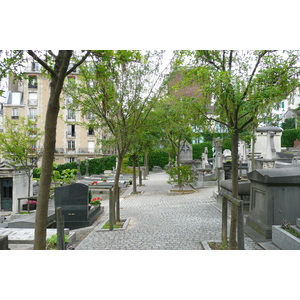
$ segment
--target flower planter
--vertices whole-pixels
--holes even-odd
[[[36,204],[30,204],[29,207],[30,210],[36,210]],[[22,207],[23,210],[27,210],[27,204],[23,204]]]
[[[281,225],[273,225],[272,228],[272,242],[279,248],[283,250],[300,250],[300,239],[296,237],[290,233],[285,230],[281,228]],[[296,227],[292,226],[293,229],[296,229]]]

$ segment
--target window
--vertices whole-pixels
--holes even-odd
[[[67,111],[67,120],[75,120],[75,112],[73,110],[69,109]]]
[[[30,92],[28,95],[28,105],[37,105],[37,93],[35,92]]]
[[[23,93],[21,92],[16,92],[8,91],[7,96],[5,102],[6,104],[15,105],[22,105],[23,103],[23,98],[22,100]]]
[[[29,108],[29,118],[33,120],[35,120],[37,117],[37,109],[35,108]]]
[[[40,70],[40,66],[39,63],[35,62],[32,62],[31,65],[31,71],[39,71]]]
[[[18,119],[19,117],[19,113],[18,108],[13,108],[12,111],[12,119]]]
[[[67,137],[75,137],[75,125],[67,125]]]
[[[95,146],[94,141],[88,141],[88,153],[94,153],[94,148]]]
[[[75,157],[67,157],[66,160],[67,163],[71,162],[75,162],[76,161]]]
[[[37,76],[35,75],[28,75],[28,88],[37,88],[38,86]]]
[[[94,136],[95,135],[94,128],[93,127],[89,127],[88,132],[88,136]]]
[[[68,149],[70,150],[74,150],[75,148],[75,140],[71,140],[67,141],[68,145]]]
[[[71,96],[67,96],[65,97],[66,101],[66,104],[73,104],[73,100]]]
[[[284,108],[284,105],[285,107],[284,102],[283,100],[281,103],[281,108],[285,109]]]

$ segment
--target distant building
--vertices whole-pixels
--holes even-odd
[[[14,81],[12,77],[8,79],[8,92],[3,107],[3,115],[7,116],[12,119],[17,119],[28,116],[32,119],[37,119],[37,127],[44,131],[44,128],[47,106],[50,94],[49,79],[42,75],[38,62],[29,61],[25,71],[26,77],[23,81]],[[83,120],[79,111],[75,111],[68,109],[60,109],[59,116],[57,123],[56,147],[55,158],[56,163],[61,164],[78,160],[82,160],[116,154],[114,150],[103,151],[98,144],[98,140],[106,138],[108,134],[103,130],[94,130],[91,126],[90,128],[77,124]],[[67,80],[78,80],[78,73],[74,72],[68,76]],[[72,102],[72,99],[62,95],[61,97],[65,104]],[[4,119],[1,126],[1,109],[0,112],[0,129],[5,130]],[[89,119],[94,118],[90,114]],[[43,140],[40,144],[43,145]]]
[[[294,109],[298,108],[300,104],[300,90],[298,90],[292,100],[284,99],[286,100],[281,101],[280,105],[277,109],[273,109],[272,113],[277,116],[279,122],[278,126],[279,125],[285,121],[286,119],[295,117],[295,114],[293,113]]]

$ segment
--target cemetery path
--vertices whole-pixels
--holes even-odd
[[[125,230],[121,231],[116,230],[112,231],[100,231],[102,223],[108,220],[108,200],[101,201],[104,208],[104,212],[94,230],[90,233],[76,246],[75,250],[177,250],[196,250],[203,249],[200,241],[213,240],[219,240],[221,235],[221,212],[215,207],[216,201],[213,197],[213,193],[218,187],[206,187],[193,194],[177,195],[167,195],[171,187],[168,183],[168,175],[164,172],[158,173],[151,173],[144,182],[146,186],[138,187],[138,191],[142,192],[141,194],[131,195],[132,186],[124,193],[121,199],[121,219],[130,219],[129,224]],[[252,240],[245,239],[246,249],[256,249],[256,245]],[[257,249],[261,249],[258,245]]]

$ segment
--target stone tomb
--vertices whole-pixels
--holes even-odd
[[[6,162],[2,162],[0,165],[0,210],[7,211],[11,211],[17,214],[18,210],[18,198],[22,198],[27,197],[28,193],[28,178],[24,169],[19,167],[17,168],[11,166]],[[31,197],[33,192],[32,183],[32,179],[31,182]],[[21,201],[24,201],[20,204],[25,204],[26,199]]]
[[[94,206],[89,211],[89,189],[87,185],[79,183],[74,183],[76,184],[72,184],[60,187],[56,187],[54,190],[55,208],[61,207],[64,218],[65,227],[72,229],[89,226],[96,220],[103,211],[100,205]]]
[[[299,199],[300,191],[300,168],[282,168],[278,169],[262,169],[253,171],[247,174],[251,182],[250,193],[250,207],[249,214],[246,220],[247,225],[265,238],[270,240],[272,237],[272,225],[281,225],[283,220],[287,220],[291,225],[295,224],[300,215],[300,203]]]

